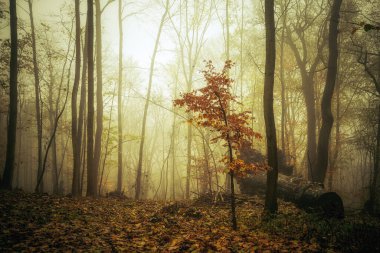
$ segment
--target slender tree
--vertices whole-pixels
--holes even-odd
[[[94,57],[94,24],[93,15],[94,17],[93,8],[93,0],[87,0],[87,17],[88,39],[88,94],[87,129],[87,192],[86,196],[97,196],[97,169],[94,165]]]
[[[71,109],[72,117],[71,121],[72,139],[73,161],[73,168],[72,191],[72,196],[79,196],[80,194],[80,148],[80,144],[81,138],[79,138],[78,133],[77,105],[77,99],[79,86],[81,66],[81,37],[80,14],[80,0],[75,0],[75,54],[75,74],[71,100]]]
[[[18,66],[18,56],[17,52],[18,46],[17,25],[17,21],[16,0],[9,0],[10,25],[11,47],[10,70],[10,88],[9,97],[10,101],[9,106],[9,116],[7,134],[7,145],[6,158],[2,181],[1,186],[2,189],[11,189],[12,187],[13,174],[14,170],[15,150],[16,138],[17,116],[17,100],[18,95],[17,88]]]
[[[265,201],[265,211],[268,212],[273,213],[277,211],[277,186],[278,170],[277,147],[276,132],[273,107],[273,92],[274,84],[275,62],[276,53],[275,40],[274,2],[275,0],[265,0],[265,22],[266,44],[266,58],[265,69],[264,92],[264,115],[266,132],[268,164],[270,168],[267,174],[267,185]]]
[[[40,101],[40,86],[39,69],[37,57],[37,52],[36,41],[34,21],[33,11],[32,0],[28,0],[29,12],[30,21],[31,25],[32,45],[33,57],[33,69],[34,77],[35,99],[36,120],[37,132],[38,148],[37,158],[38,162],[37,173],[37,178],[39,177],[42,171],[42,119]],[[41,185],[41,193],[43,190],[42,183]]]
[[[122,84],[123,66],[123,31],[122,4],[122,0],[119,0],[118,13],[119,36],[119,65],[118,88],[118,143],[118,165],[117,188],[117,193],[121,193],[122,189],[123,167],[123,161],[122,157],[123,149],[123,129],[122,122],[123,124],[122,105],[122,94],[123,88]]]
[[[333,124],[334,119],[331,110],[331,103],[334,91],[336,79],[337,71],[338,49],[338,36],[339,14],[341,4],[343,0],[334,0],[331,10],[329,28],[329,43],[328,41],[329,52],[328,67],[325,87],[322,99],[321,107],[322,117],[322,125],[320,130],[317,150],[316,175],[315,181],[318,182],[323,183],[324,181],[328,165],[328,155],[330,135]]]
[[[166,0],[165,6],[165,10],[161,18],[153,52],[150,65],[150,72],[149,76],[148,89],[144,109],[143,120],[141,134],[141,138],[139,152],[139,157],[137,169],[136,185],[135,194],[135,199],[140,199],[142,186],[141,187],[142,177],[142,165],[144,150],[144,146],[146,126],[147,115],[148,111],[150,98],[153,79],[154,68],[156,55],[157,53],[161,35],[162,31],[167,15],[169,11],[169,0]]]

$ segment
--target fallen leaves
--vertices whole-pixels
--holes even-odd
[[[302,216],[301,211],[292,205],[285,202],[280,203],[281,213],[274,219],[266,221],[261,218],[262,206],[262,200],[257,197],[238,205],[238,215],[240,227],[238,231],[233,231],[230,227],[230,222],[228,205],[213,206],[204,204],[182,203],[177,202],[168,204],[150,201],[142,201],[136,202],[125,199],[103,198],[98,199],[57,197],[42,195],[28,194],[21,192],[0,192],[0,251],[18,251],[39,252],[62,251],[88,251],[163,252],[316,252],[321,251],[321,246],[312,233],[309,238],[301,238],[311,229],[311,223],[299,224]]]

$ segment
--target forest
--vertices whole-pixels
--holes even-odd
[[[380,79],[380,2],[375,0],[152,0],[0,0],[0,252],[102,251],[111,252],[380,252]]]

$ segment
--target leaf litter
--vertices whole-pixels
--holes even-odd
[[[62,197],[24,193],[20,191],[12,192],[0,191],[0,251],[25,251],[30,252],[75,251],[138,252],[317,252],[328,249],[340,251],[346,251],[340,245],[339,236],[331,232],[322,235],[323,226],[320,220],[314,221],[310,216],[289,203],[280,201],[279,206],[280,213],[275,217],[269,219],[262,216],[262,209],[263,201],[261,197],[252,197],[247,201],[240,201],[237,208],[239,231],[231,230],[229,207],[228,203],[213,205],[207,203],[183,202],[166,203],[154,201],[135,201],[127,199],[109,198],[80,198]],[[326,242],[322,240],[325,236],[336,237]],[[378,223],[373,226],[379,228]]]

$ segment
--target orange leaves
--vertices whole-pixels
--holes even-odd
[[[257,164],[251,163],[245,163],[243,160],[239,159],[235,159],[233,162],[229,163],[229,170],[234,172],[235,174],[236,175],[240,177],[244,177],[248,175],[256,172],[260,170],[264,170],[265,167],[262,166]]]
[[[236,97],[230,93],[231,87],[233,80],[229,77],[228,72],[234,64],[230,61],[226,61],[223,69],[219,72],[216,70],[211,61],[207,61],[205,69],[202,72],[207,86],[187,93],[181,94],[182,98],[174,100],[174,106],[183,107],[188,112],[192,112],[193,116],[192,121],[198,125],[209,129],[213,132],[217,132],[217,137],[213,138],[213,141],[224,140],[227,146],[233,150],[237,151],[244,141],[249,142],[254,138],[258,139],[262,136],[258,133],[253,131],[249,124],[252,117],[250,111],[236,112],[233,108],[233,103],[237,103]],[[240,165],[241,160],[233,165],[229,165],[230,170],[236,171],[236,174],[240,174],[240,171],[245,173],[252,170],[257,169],[258,166],[251,165]]]

